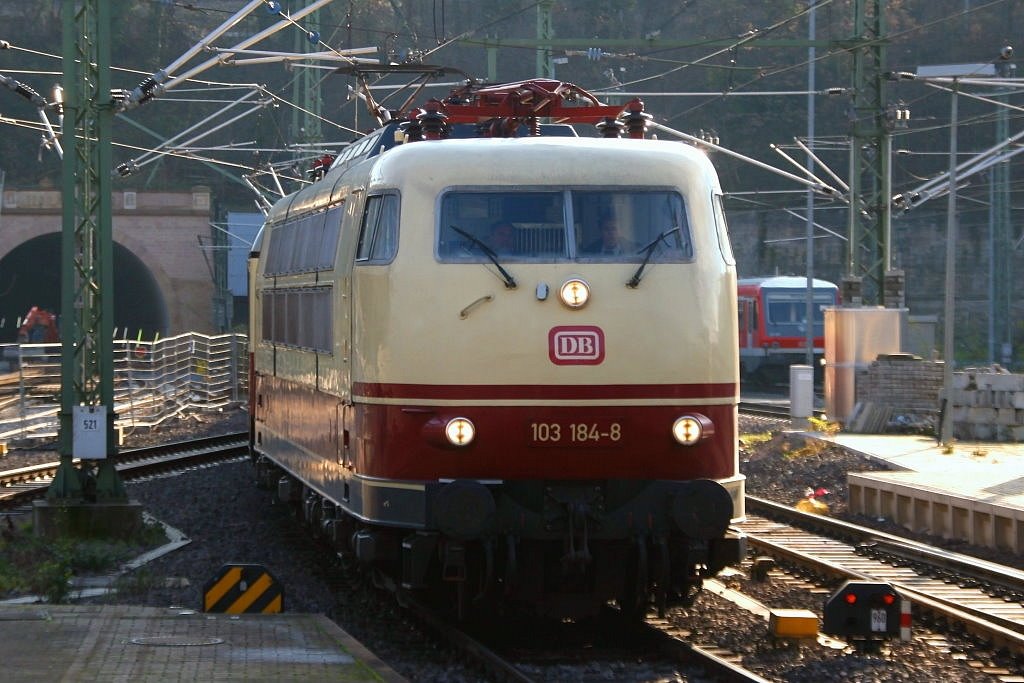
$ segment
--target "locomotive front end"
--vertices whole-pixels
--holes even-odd
[[[653,599],[660,606],[693,601],[704,578],[745,556],[743,537],[729,526],[743,515],[743,479],[738,470],[736,439],[737,380],[735,277],[715,176],[703,155],[671,142],[510,140],[450,141],[396,150],[378,171],[384,182],[367,196],[393,197],[402,238],[391,259],[375,268],[356,268],[353,279],[353,470],[375,484],[359,486],[363,516],[416,528],[395,543],[382,540],[400,535],[384,529],[369,530],[363,560],[400,567],[401,583],[413,590],[448,583],[465,600],[516,602],[555,616],[588,615],[610,600],[637,614]],[[617,168],[638,169],[624,181]]]

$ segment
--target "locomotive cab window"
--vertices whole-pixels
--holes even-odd
[[[357,263],[386,263],[392,260],[397,251],[399,208],[397,195],[386,194],[368,196],[360,233],[356,256]]]
[[[693,259],[693,250],[683,197],[673,189],[571,188],[541,191],[519,190],[451,190],[440,201],[436,251],[441,262],[485,262],[494,257],[513,262],[593,261],[638,262],[684,262]]]

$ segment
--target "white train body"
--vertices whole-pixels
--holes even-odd
[[[615,597],[624,604],[652,593],[692,594],[701,577],[742,558],[743,542],[727,525],[743,516],[743,478],[738,469],[736,414],[738,383],[736,276],[715,171],[703,153],[683,144],[646,140],[551,137],[423,141],[386,148],[395,130],[386,129],[336,161],[322,179],[274,206],[251,264],[253,454],[265,470],[287,473],[289,496],[304,491],[308,515],[363,562],[390,570],[409,588],[471,583],[473,593],[495,592],[557,614],[571,614]],[[589,252],[588,232],[599,217],[615,214],[633,243],[624,255]],[[500,219],[513,223],[513,246],[486,254],[491,226]],[[564,284],[590,295],[584,306],[572,307],[560,295]]]

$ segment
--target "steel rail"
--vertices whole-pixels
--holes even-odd
[[[1008,604],[1005,598],[992,597],[989,605],[969,605],[957,601],[957,597],[939,595],[927,586],[915,585],[907,580],[891,576],[880,566],[878,571],[855,569],[843,565],[843,560],[826,559],[810,551],[795,549],[793,539],[775,541],[748,530],[748,543],[766,553],[821,575],[864,581],[885,581],[920,610],[924,611],[941,620],[959,624],[965,632],[983,639],[1018,656],[1024,655],[1024,622],[995,613],[997,609]],[[973,557],[936,549],[898,536],[827,517],[806,513],[774,502],[747,496],[747,512],[760,511],[778,524],[786,524],[806,532],[820,534],[826,539],[841,539],[846,543],[857,543],[869,560],[876,560],[880,565],[886,561],[876,555],[890,553],[903,561],[910,559],[926,568],[941,569],[938,573],[962,584],[965,579],[1012,591],[1017,596],[1024,590],[1024,573],[1012,567],[1005,567]],[[927,571],[914,568],[915,575],[922,576]],[[833,556],[843,554],[833,547],[829,552]]]
[[[248,432],[235,432],[227,434],[122,451],[116,457],[115,467],[125,480],[137,479],[158,473],[248,455]],[[12,509],[40,496],[48,487],[60,463],[50,462],[0,473],[0,509]]]

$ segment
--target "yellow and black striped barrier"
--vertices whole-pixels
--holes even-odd
[[[283,611],[283,589],[274,577],[260,564],[229,564],[223,566],[215,577],[205,584],[203,594],[203,611],[234,614],[247,613],[279,613]]]

